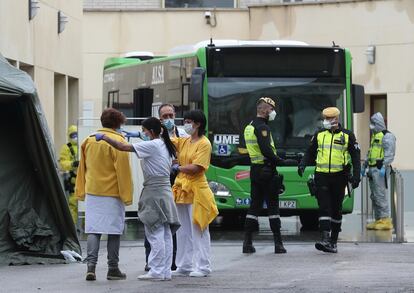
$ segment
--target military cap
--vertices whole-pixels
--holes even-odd
[[[258,105],[261,102],[263,102],[270,105],[274,108],[276,107],[276,103],[275,102],[272,98],[266,97],[261,97],[257,102]]]
[[[322,115],[326,118],[331,118],[338,117],[340,114],[340,110],[336,107],[327,107],[322,111]]]

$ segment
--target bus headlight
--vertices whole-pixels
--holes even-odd
[[[224,197],[229,197],[231,196],[230,191],[226,186],[220,183],[213,181],[209,181],[208,184],[214,195]]]

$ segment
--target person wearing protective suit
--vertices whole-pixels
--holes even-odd
[[[370,119],[370,129],[372,133],[370,147],[365,161],[364,161],[361,173],[362,176],[368,176],[371,193],[371,198],[373,206],[375,221],[366,226],[367,229],[380,230],[391,230],[393,227],[390,215],[388,202],[386,194],[387,184],[387,179],[391,170],[391,164],[394,160],[396,145],[396,139],[394,135],[386,129],[384,119],[380,112],[376,112]]]
[[[322,113],[324,118],[323,124],[324,129],[319,131],[312,137],[310,146],[301,161],[298,167],[298,174],[301,178],[307,165],[313,165],[316,159],[316,168],[314,177],[316,188],[316,196],[319,207],[319,227],[321,234],[321,240],[314,245],[316,249],[324,252],[337,253],[337,243],[339,232],[341,231],[342,215],[342,204],[345,193],[345,188],[350,180],[353,189],[358,188],[360,181],[360,149],[356,140],[354,133],[349,130],[342,128],[339,122],[340,109],[333,107],[329,107],[324,109]],[[350,163],[352,163],[352,177],[350,177],[350,172],[351,168]]]
[[[245,127],[244,136],[251,163],[250,171],[251,187],[251,203],[246,216],[245,225],[245,236],[242,251],[244,253],[253,253],[256,251],[252,242],[253,232],[257,231],[259,226],[258,219],[259,214],[263,206],[264,201],[266,201],[270,226],[274,237],[275,253],[287,253],[283,245],[281,234],[281,223],[279,209],[279,194],[282,187],[276,168],[276,167],[287,162],[277,155],[276,150],[268,122],[274,120],[276,116],[274,100],[268,97],[262,97],[257,102],[257,116]]]
[[[64,183],[65,189],[68,194],[68,200],[70,211],[73,221],[76,226],[78,219],[78,201],[74,194],[75,185],[76,181],[76,177],[77,169],[79,164],[78,157],[78,137],[77,126],[71,125],[68,129],[67,133],[68,137],[68,143],[64,144],[61,148],[60,152],[59,163],[61,171],[64,172]]]

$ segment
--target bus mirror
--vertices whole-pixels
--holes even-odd
[[[203,86],[205,75],[205,69],[200,67],[195,67],[192,71],[189,94],[189,101],[192,102],[200,102],[202,101],[203,93]]]
[[[352,92],[353,112],[356,113],[360,113],[364,112],[365,108],[365,100],[364,87],[361,85],[352,84]]]

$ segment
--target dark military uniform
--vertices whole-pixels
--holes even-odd
[[[253,253],[255,250],[252,244],[252,233],[258,230],[258,217],[260,212],[263,207],[263,203],[266,202],[267,206],[270,226],[274,236],[275,246],[275,253],[285,253],[286,251],[283,245],[280,232],[281,224],[279,212],[279,191],[281,187],[281,181],[278,185],[276,166],[284,161],[276,155],[276,151],[270,129],[266,118],[256,117],[245,129],[244,135],[251,162],[250,174],[251,184],[251,204],[246,216],[245,227],[245,240],[243,244],[243,253]]]

